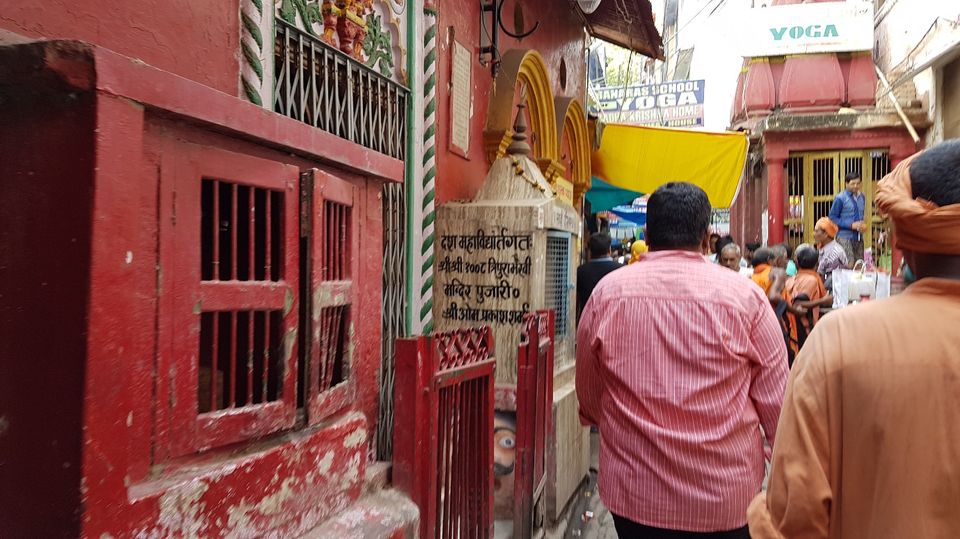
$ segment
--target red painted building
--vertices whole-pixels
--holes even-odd
[[[862,175],[867,204],[865,219],[871,226],[864,234],[865,247],[873,247],[874,257],[889,267],[893,264],[889,224],[874,211],[872,200],[875,183],[902,160],[916,151],[917,147],[894,108],[888,105],[883,86],[879,85],[870,51],[847,53],[798,54],[774,57],[748,58],[740,75],[731,117],[732,129],[747,130],[752,140],[745,183],[731,211],[731,234],[742,242],[766,240],[770,244],[787,241],[794,245],[812,241],[814,222],[828,213],[834,196],[844,189],[843,179],[847,173],[856,172]],[[928,123],[918,101],[903,103],[912,126],[922,129]],[[775,0],[772,5],[801,4],[801,0]]]
[[[241,97],[241,17],[236,0],[209,2],[88,2],[5,6],[0,33],[0,141],[5,149],[0,165],[0,345],[3,367],[0,397],[0,535],[7,537],[292,537],[369,532],[384,537],[415,533],[417,511],[407,499],[384,489],[387,465],[373,461],[380,389],[383,232],[381,197],[384,187],[402,182],[405,132],[401,123],[362,124],[349,118],[370,118],[378,103],[403,111],[406,90],[306,36],[287,30],[266,53],[277,65],[277,114]],[[292,51],[305,43],[358,86],[323,86],[342,108],[319,119],[304,95],[291,93],[290,78],[308,76]],[[360,82],[379,84],[389,96],[364,95]],[[340,119],[351,129],[304,123]]]
[[[408,124],[407,49],[406,23],[432,12],[437,19],[437,200],[469,199],[477,192],[523,92],[529,93],[533,153],[551,181],[565,176],[581,193],[589,181],[585,121],[584,26],[657,54],[647,0],[629,2],[647,20],[632,31],[608,12],[586,17],[548,0],[501,3],[503,24],[482,27],[479,4],[445,1],[436,6],[386,0],[349,2],[222,0],[206,2],[78,1],[53,5],[11,5],[0,19],[0,328],[0,519],[3,537],[254,537],[409,536],[417,531],[417,508],[390,487],[387,441],[392,433],[391,353],[404,286],[388,269],[403,266],[402,225],[397,226],[398,194],[413,157],[407,140],[424,136]],[[469,52],[468,145],[459,151],[450,150],[451,43],[456,40]],[[494,47],[481,64],[480,49],[493,43]],[[508,36],[537,28],[522,39]]]

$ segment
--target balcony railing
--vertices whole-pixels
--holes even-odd
[[[407,89],[363,65],[327,44],[278,18],[275,49],[276,83],[274,103],[275,111],[376,151],[401,160],[405,159],[406,137],[406,108],[410,93]]]

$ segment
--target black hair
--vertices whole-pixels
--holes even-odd
[[[598,233],[590,236],[588,243],[588,248],[591,258],[597,258],[607,256],[610,254],[611,242],[611,237],[606,233]]]
[[[724,248],[731,244],[735,244],[734,239],[729,235],[720,238],[716,243],[717,262],[719,263],[720,259],[719,255]]]
[[[710,234],[710,238],[712,239],[716,238],[719,242],[720,237],[721,238],[720,234],[714,232]]]
[[[792,259],[794,254],[794,250],[792,246],[787,242],[785,242],[781,245],[786,249],[787,257],[788,259]]]
[[[797,266],[801,269],[814,269],[817,267],[819,260],[819,253],[817,249],[808,244],[803,244],[796,249],[796,256]]]
[[[945,141],[929,149],[918,156],[910,166],[910,171],[912,186],[912,193],[914,197],[930,201],[940,206],[947,206],[960,203],[960,139]]]
[[[757,251],[763,245],[759,242],[749,242],[745,244],[745,247],[748,251],[753,252]]]
[[[709,228],[711,211],[712,209],[706,193],[699,187],[687,182],[669,182],[658,188],[650,197],[647,204],[647,244],[653,249],[689,248],[699,246]]]
[[[853,181],[857,180],[861,180],[861,174],[858,172],[850,172],[846,174],[845,179],[845,184],[847,184]]]
[[[757,266],[763,264],[769,264],[772,260],[776,258],[775,254],[770,248],[764,247],[760,247],[754,251],[752,259],[752,265]]]

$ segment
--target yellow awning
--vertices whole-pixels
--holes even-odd
[[[651,193],[659,186],[672,181],[686,181],[697,185],[705,190],[714,208],[728,208],[733,203],[743,171],[749,141],[744,133],[719,133],[629,125],[607,124],[603,131],[600,149],[592,154],[592,174],[611,185],[636,192]]]

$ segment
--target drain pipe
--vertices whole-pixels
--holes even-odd
[[[887,96],[893,104],[900,118],[914,141],[915,145],[919,145],[920,141],[920,137],[911,123],[897,99],[890,84],[881,69],[875,64],[874,65],[875,70],[885,90]]]

